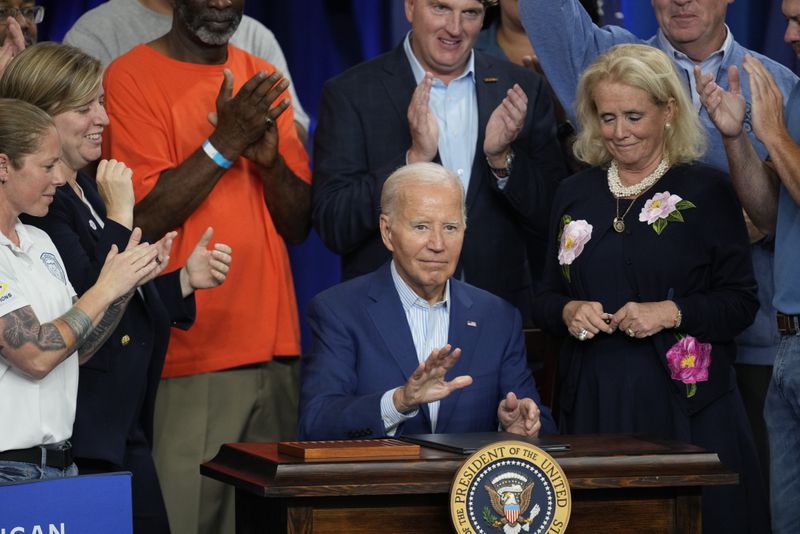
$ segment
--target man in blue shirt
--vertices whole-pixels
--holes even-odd
[[[625,43],[644,43],[660,49],[670,57],[686,85],[708,134],[708,149],[701,161],[728,172],[728,162],[721,137],[701,105],[695,86],[694,67],[699,66],[703,73],[711,74],[720,88],[729,89],[727,71],[730,66],[741,66],[747,53],[757,57],[774,78],[783,95],[788,96],[798,79],[789,69],[764,56],[748,50],[736,42],[725,22],[726,10],[733,0],[650,0],[660,29],[658,33],[645,41],[619,26],[597,27],[577,0],[520,0],[519,7],[522,20],[548,81],[569,115],[574,118],[573,104],[580,74],[600,54],[615,45]],[[762,461],[766,460],[766,433],[761,413],[773,362],[780,338],[775,325],[772,288],[773,242],[748,221],[748,228],[753,245],[751,251],[758,285],[759,311],[753,325],[737,338],[737,376]],[[748,103],[743,126],[761,159],[766,156],[766,147],[753,135],[751,111]],[[744,83],[741,89],[745,101],[750,103],[750,84]]]
[[[389,255],[380,241],[377,218],[381,186],[392,171],[407,163],[436,161],[457,174],[465,190],[471,225],[465,239],[456,276],[513,303],[527,315],[532,299],[532,280],[541,269],[543,253],[531,259],[527,251],[529,241],[546,242],[549,208],[555,186],[566,172],[557,141],[551,103],[542,78],[523,68],[472,50],[482,25],[486,0],[405,0],[405,13],[413,29],[397,48],[329,80],[324,86],[315,138],[312,221],[325,244],[342,257],[344,279],[371,272],[388,260]]]
[[[730,165],[730,174],[740,199],[755,225],[766,234],[775,234],[774,291],[774,306],[778,310],[777,323],[781,338],[766,402],[765,416],[769,432],[772,526],[775,534],[800,532],[800,145],[800,84],[795,85],[785,106],[782,89],[763,63],[748,55],[742,63],[751,92],[752,132],[768,150],[770,160],[762,161],[744,127],[748,106],[741,90],[740,71],[735,67],[729,67],[730,90],[723,88],[709,75],[696,74],[698,88],[705,108],[721,134]],[[788,21],[785,38],[800,56],[800,0],[783,0],[782,9]]]

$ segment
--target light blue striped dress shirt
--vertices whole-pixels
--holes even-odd
[[[457,174],[462,183],[465,193],[468,189],[478,135],[478,109],[474,69],[474,51],[471,51],[465,71],[446,85],[439,79],[434,77],[429,100],[429,107],[437,118],[439,139],[438,144],[439,155],[443,166]],[[411,46],[411,32],[408,33],[404,42],[404,48],[417,84],[423,80],[426,72],[414,55]]]
[[[391,262],[391,273],[393,281],[403,307],[412,336],[418,361],[421,363],[426,360],[432,351],[446,345],[449,328],[449,280],[446,284],[443,299],[439,302],[431,305],[424,299],[420,297],[406,284],[397,271],[394,261]],[[394,435],[397,426],[403,422],[416,416],[419,410],[406,414],[399,413],[395,407],[392,399],[395,389],[386,392],[381,399],[381,413],[387,434]],[[435,432],[438,416],[439,400],[428,404],[433,433]]]

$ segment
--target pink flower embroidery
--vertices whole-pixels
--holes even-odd
[[[571,217],[566,214],[562,216],[560,223],[558,260],[562,270],[562,274],[568,282],[571,282],[570,266],[575,259],[581,254],[586,243],[590,240],[593,228],[586,220],[581,220],[573,221]]]
[[[661,193],[656,193],[651,199],[647,200],[639,215],[639,221],[651,225],[655,232],[660,235],[666,227],[669,222],[684,222],[681,210],[697,207],[691,202],[683,199],[677,195],[673,195],[666,191]]]
[[[671,195],[668,191],[655,194],[653,198],[647,200],[639,216],[639,221],[651,224],[658,219],[665,219],[673,212],[677,210],[676,205],[683,199],[676,195]]]
[[[560,240],[560,247],[558,255],[559,265],[571,265],[573,262],[582,252],[586,243],[590,240],[593,227],[584,220],[572,220],[564,226]]]
[[[672,379],[679,380],[687,385],[687,397],[692,397],[696,392],[696,382],[708,381],[708,369],[711,363],[711,351],[712,347],[710,343],[702,343],[692,336],[685,336],[673,345],[667,352],[666,356]]]

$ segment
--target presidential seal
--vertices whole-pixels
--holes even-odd
[[[452,523],[459,534],[519,534],[523,532],[533,534],[560,534],[565,532],[571,510],[571,495],[567,479],[558,463],[548,454],[531,444],[520,441],[501,441],[482,448],[467,459],[457,473],[453,481],[450,492],[450,504]]]

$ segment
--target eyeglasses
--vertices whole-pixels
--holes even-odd
[[[33,7],[18,8],[6,7],[0,7],[0,25],[4,25],[8,17],[18,18],[21,14],[23,18],[32,23],[37,24],[42,22],[44,17],[44,6],[35,6]]]

